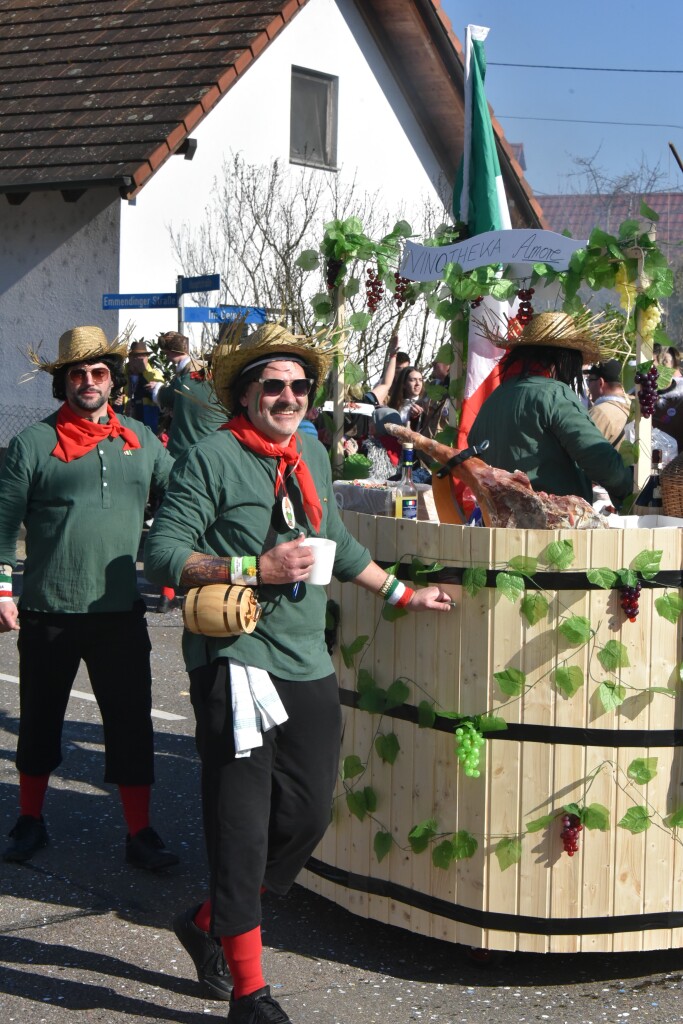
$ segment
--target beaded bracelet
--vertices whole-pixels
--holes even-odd
[[[386,599],[388,594],[392,587],[394,583],[398,582],[396,577],[392,574],[388,574],[385,579],[378,592],[378,595],[385,599]]]
[[[230,582],[233,584],[238,584],[250,586],[256,586],[259,581],[259,573],[257,560],[257,556],[243,556],[230,558]]]

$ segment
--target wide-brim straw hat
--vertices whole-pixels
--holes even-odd
[[[61,367],[88,360],[110,355],[125,357],[128,344],[128,335],[119,336],[112,341],[108,340],[103,329],[98,326],[79,326],[66,331],[59,338],[57,359],[52,361],[42,360],[37,351],[30,349],[28,355],[35,368],[53,374]]]
[[[275,359],[286,359],[288,355],[296,356],[312,367],[318,384],[325,378],[337,349],[327,335],[310,337],[294,335],[280,324],[268,323],[261,326],[246,338],[242,338],[241,325],[231,325],[221,336],[212,356],[213,384],[217,399],[224,408],[231,412],[231,389],[239,374],[255,361],[271,356]]]
[[[490,342],[511,351],[522,346],[538,346],[569,349],[581,352],[584,363],[602,362],[618,348],[619,330],[614,321],[605,319],[604,314],[592,314],[589,310],[574,315],[559,311],[544,311],[534,315],[518,335],[508,336],[507,328],[508,320],[502,328],[500,322],[493,325],[488,318],[475,320],[477,326]]]

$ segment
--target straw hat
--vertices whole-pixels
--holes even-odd
[[[292,355],[302,359],[313,368],[318,384],[326,376],[336,350],[334,345],[317,337],[294,336],[280,324],[269,323],[262,326],[242,341],[241,325],[230,325],[229,329],[221,332],[218,344],[212,354],[213,383],[218,401],[231,412],[231,388],[238,376],[253,362],[270,357],[274,359],[285,359]]]
[[[102,328],[97,326],[82,326],[72,328],[61,335],[58,344],[58,358],[53,361],[41,360],[37,351],[30,349],[28,355],[35,368],[53,374],[58,369],[67,365],[104,356],[118,356],[123,358],[126,354],[128,335],[119,336],[109,343]]]
[[[618,327],[613,321],[605,320],[603,314],[592,314],[589,310],[575,315],[557,311],[546,311],[534,315],[517,336],[508,336],[507,327],[500,324],[492,325],[489,319],[475,320],[476,325],[489,341],[510,351],[521,346],[538,346],[578,350],[582,353],[584,363],[598,363],[615,348],[619,337]]]

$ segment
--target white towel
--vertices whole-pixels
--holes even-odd
[[[229,660],[232,702],[234,738],[236,757],[249,757],[252,749],[263,745],[262,733],[286,721],[288,716],[269,675],[265,670],[246,665],[231,658]]]

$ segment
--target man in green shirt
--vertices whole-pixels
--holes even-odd
[[[200,440],[178,462],[146,544],[146,575],[155,582],[195,586],[209,583],[257,585],[263,611],[253,633],[210,638],[185,632],[184,647],[201,761],[205,832],[210,869],[210,900],[177,916],[173,928],[195,963],[199,978],[216,994],[231,998],[228,1024],[292,1024],[265,984],[261,961],[261,890],[286,893],[327,828],[339,761],[341,720],[337,682],[324,639],[326,596],[323,587],[307,583],[314,557],[306,537],[316,536],[337,542],[333,574],[381,595],[393,605],[414,610],[449,611],[451,598],[438,586],[414,592],[381,569],[342,524],[335,501],[327,452],[320,443],[298,430],[312,392],[329,367],[333,350],[294,336],[278,325],[264,325],[241,344],[234,339],[218,345],[213,357],[214,387],[222,405],[235,414],[222,429]],[[232,976],[232,994],[220,960],[216,957],[221,947]]]
[[[150,651],[144,604],[137,590],[136,558],[149,484],[165,489],[172,465],[171,457],[147,426],[127,417],[118,418],[109,404],[110,395],[125,383],[123,368],[124,345],[109,343],[100,327],[76,327],[60,336],[58,360],[37,363],[37,368],[53,375],[53,396],[64,403],[56,413],[22,431],[10,443],[0,478],[0,633],[18,629],[21,710],[16,761],[19,772],[20,817],[10,833],[12,841],[2,855],[6,862],[25,862],[49,842],[42,809],[51,772],[62,762],[61,735],[69,695],[81,660],[85,662],[104,725],[105,781],[118,786],[128,830],[125,855],[127,862],[146,870],[160,870],[178,862],[148,822],[153,768]],[[12,599],[11,570],[16,567],[17,540],[22,521],[27,531],[22,594],[17,607]]]

